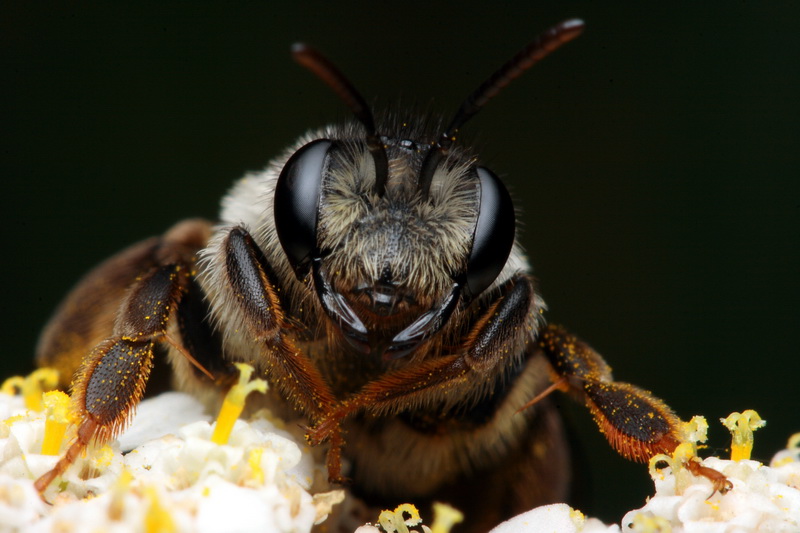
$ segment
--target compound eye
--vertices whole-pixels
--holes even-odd
[[[274,214],[276,231],[282,247],[298,278],[302,278],[306,272],[312,255],[317,246],[316,237],[318,211],[323,177],[327,171],[330,150],[334,142],[326,139],[319,139],[305,145],[295,152],[289,159],[283,168],[277,181],[274,198]]]
[[[471,298],[477,296],[492,284],[502,270],[510,254],[515,239],[515,216],[513,204],[510,195],[500,179],[492,172],[484,167],[476,167],[475,171],[480,182],[480,202],[479,213],[475,228],[472,247],[467,265],[466,280],[467,296]]]

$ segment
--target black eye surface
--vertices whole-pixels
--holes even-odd
[[[492,172],[484,167],[476,167],[476,171],[480,184],[480,206],[473,239],[473,243],[468,262],[466,276],[467,297],[475,297],[488,288],[501,272],[509,256],[514,242],[515,232],[515,213],[510,195],[500,179]]]
[[[318,139],[302,147],[291,156],[282,170],[276,185],[274,200],[274,208],[275,226],[279,240],[288,259],[298,277],[303,276],[312,254],[316,248],[316,233],[319,202],[323,177],[329,160],[328,153],[334,142],[324,139]]]

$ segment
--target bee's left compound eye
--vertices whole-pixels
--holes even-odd
[[[330,140],[320,139],[305,145],[291,156],[282,170],[276,185],[274,200],[274,214],[276,231],[282,247],[292,267],[299,279],[305,275],[313,253],[317,247],[317,223],[321,186],[329,161],[329,151],[334,143]]]
[[[466,273],[466,287],[468,297],[476,297],[493,283],[502,270],[510,254],[515,239],[515,217],[513,203],[509,193],[499,178],[485,167],[476,167],[476,171],[480,184],[480,207]]]

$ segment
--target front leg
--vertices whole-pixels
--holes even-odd
[[[520,354],[525,353],[524,345],[535,337],[541,312],[541,303],[537,297],[531,279],[524,275],[518,275],[506,285],[503,292],[474,323],[462,347],[457,353],[426,360],[386,374],[369,383],[348,399],[334,406],[320,423],[309,431],[308,439],[311,444],[318,444],[336,432],[345,418],[363,410],[375,413],[396,412],[436,397],[455,399],[469,393],[469,388],[482,382],[489,382],[504,369],[514,364]],[[464,391],[456,391],[460,387],[464,387]]]
[[[223,300],[230,303],[221,307],[235,316],[236,323],[243,323],[258,347],[271,382],[275,384],[294,407],[298,408],[316,423],[337,400],[335,396],[312,361],[296,345],[287,333],[291,328],[278,295],[279,287],[275,281],[275,276],[260,249],[246,230],[241,227],[234,227],[224,237],[217,249],[224,257],[224,268],[212,273],[207,285],[223,287]],[[331,445],[327,457],[329,476],[333,481],[341,481],[341,448],[343,444],[341,432],[335,431],[330,434]]]
[[[259,347],[271,381],[276,384],[293,405],[300,407],[303,412],[313,419],[318,418],[336,399],[314,364],[295,344],[288,332],[291,328],[278,295],[279,287],[263,254],[247,231],[240,227],[235,227],[226,235],[222,244],[222,251],[225,256],[224,280],[213,280],[230,292],[229,302],[234,304],[224,308],[237,314],[237,322],[243,323]]]

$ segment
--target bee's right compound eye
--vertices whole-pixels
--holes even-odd
[[[466,275],[466,286],[468,299],[476,297],[491,285],[500,273],[507,261],[514,243],[516,223],[513,203],[510,195],[500,179],[491,171],[484,167],[477,167],[475,171],[480,184],[481,196],[479,213],[475,228],[472,247],[468,261]]]
[[[329,163],[329,151],[333,144],[331,140],[319,139],[305,145],[295,152],[289,159],[282,170],[276,185],[274,200],[274,214],[276,231],[282,247],[298,278],[302,278],[306,274],[311,258],[317,247],[317,223],[322,181]]]

